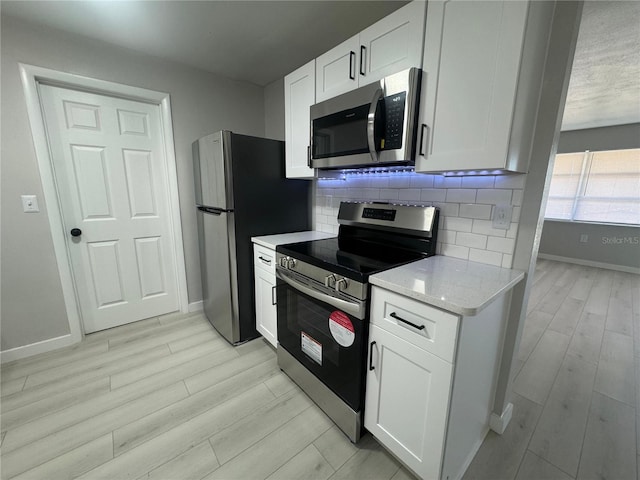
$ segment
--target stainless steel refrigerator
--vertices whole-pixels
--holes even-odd
[[[255,236],[308,230],[310,226],[310,181],[285,179],[284,142],[221,131],[204,137],[193,143],[193,159],[204,313],[214,328],[232,344],[238,344],[259,336],[255,326],[253,255],[251,237]]]

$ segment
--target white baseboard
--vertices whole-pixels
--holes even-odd
[[[619,271],[636,274],[640,274],[640,268],[626,266],[593,261],[553,255],[539,253],[538,258],[562,262],[607,269]]]
[[[0,363],[4,363],[24,358],[51,351],[71,345],[75,343],[72,334],[66,335],[18,347],[0,352]]]
[[[201,311],[203,310],[203,300],[195,302],[189,303],[188,307],[188,311],[189,313]]]
[[[500,416],[495,413],[491,414],[490,422],[490,426],[491,430],[492,430],[500,435],[502,435],[507,427],[512,417],[513,411],[513,404],[509,402]]]

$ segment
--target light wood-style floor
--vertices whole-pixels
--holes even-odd
[[[1,479],[202,479],[355,479],[408,480],[414,478],[368,435],[357,446],[350,443],[308,398],[277,368],[274,351],[260,338],[235,349],[220,338],[201,315],[158,317],[90,335],[79,345],[1,366]],[[464,477],[468,479],[546,479],[593,478],[617,480],[637,479],[636,409],[640,403],[640,340],[639,276],[604,270],[539,260],[514,381],[514,416],[504,435],[489,434]]]

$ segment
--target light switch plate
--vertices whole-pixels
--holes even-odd
[[[22,195],[21,197],[23,208],[24,213],[35,213],[39,212],[39,209],[36,195]]]
[[[509,205],[496,205],[494,208],[494,212],[492,224],[493,228],[498,229],[508,230],[510,227],[512,217],[513,207]]]

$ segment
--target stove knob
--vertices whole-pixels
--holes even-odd
[[[294,269],[296,265],[296,260],[288,257],[287,259],[287,263],[286,267],[289,269]]]
[[[341,290],[340,285],[344,285],[343,286],[345,290],[348,286],[348,281],[347,279],[343,277],[335,282],[335,290],[338,292],[342,291]]]
[[[334,274],[330,274],[326,276],[324,280],[324,285],[328,288],[334,288],[336,283],[336,277]]]

